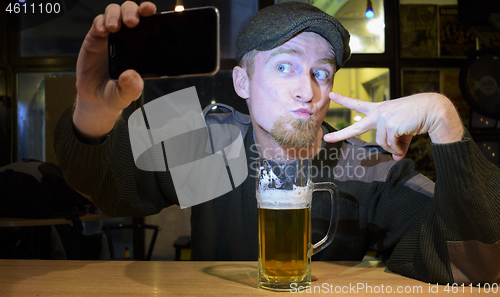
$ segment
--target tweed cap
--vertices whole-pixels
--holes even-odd
[[[321,10],[309,4],[300,2],[286,2],[270,6],[259,11],[245,24],[239,33],[236,40],[236,57],[238,64],[244,55],[252,50],[265,51],[273,49],[281,45],[296,35],[304,31],[317,33],[328,41],[332,45],[338,65],[337,71],[351,55],[349,44],[350,35],[347,30],[343,27],[339,21]]]

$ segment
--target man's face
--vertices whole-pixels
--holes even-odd
[[[318,130],[327,112],[330,101],[328,95],[332,90],[335,71],[335,60],[332,47],[325,39],[316,33],[308,32],[303,32],[282,45],[270,51],[259,52],[255,57],[254,66],[254,73],[248,85],[248,97],[247,102],[256,133],[263,132],[271,137],[282,147],[304,147],[312,143],[317,136],[321,136]]]

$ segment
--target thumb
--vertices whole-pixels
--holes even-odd
[[[119,76],[117,90],[117,94],[119,98],[128,103],[137,100],[140,96],[143,90],[144,86],[144,82],[142,78],[136,71],[132,70],[126,70]]]

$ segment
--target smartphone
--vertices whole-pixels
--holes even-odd
[[[110,34],[108,38],[108,72],[111,79],[116,80],[123,71],[130,69],[134,69],[145,79],[194,76],[213,75],[219,70],[220,45],[219,40],[219,13],[216,7],[200,7],[200,8],[186,9],[182,12],[170,11],[157,14],[147,17],[141,17],[139,24],[133,28],[122,26],[118,32]]]

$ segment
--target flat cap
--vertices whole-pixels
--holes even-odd
[[[236,39],[236,59],[238,63],[245,54],[253,50],[264,51],[273,49],[281,45],[301,32],[313,32],[318,34],[327,40],[333,48],[338,66],[337,70],[342,67],[345,61],[349,58],[351,53],[349,45],[350,36],[348,32],[338,20],[319,9],[309,4],[300,2],[285,2],[267,7],[259,11],[243,26]]]

